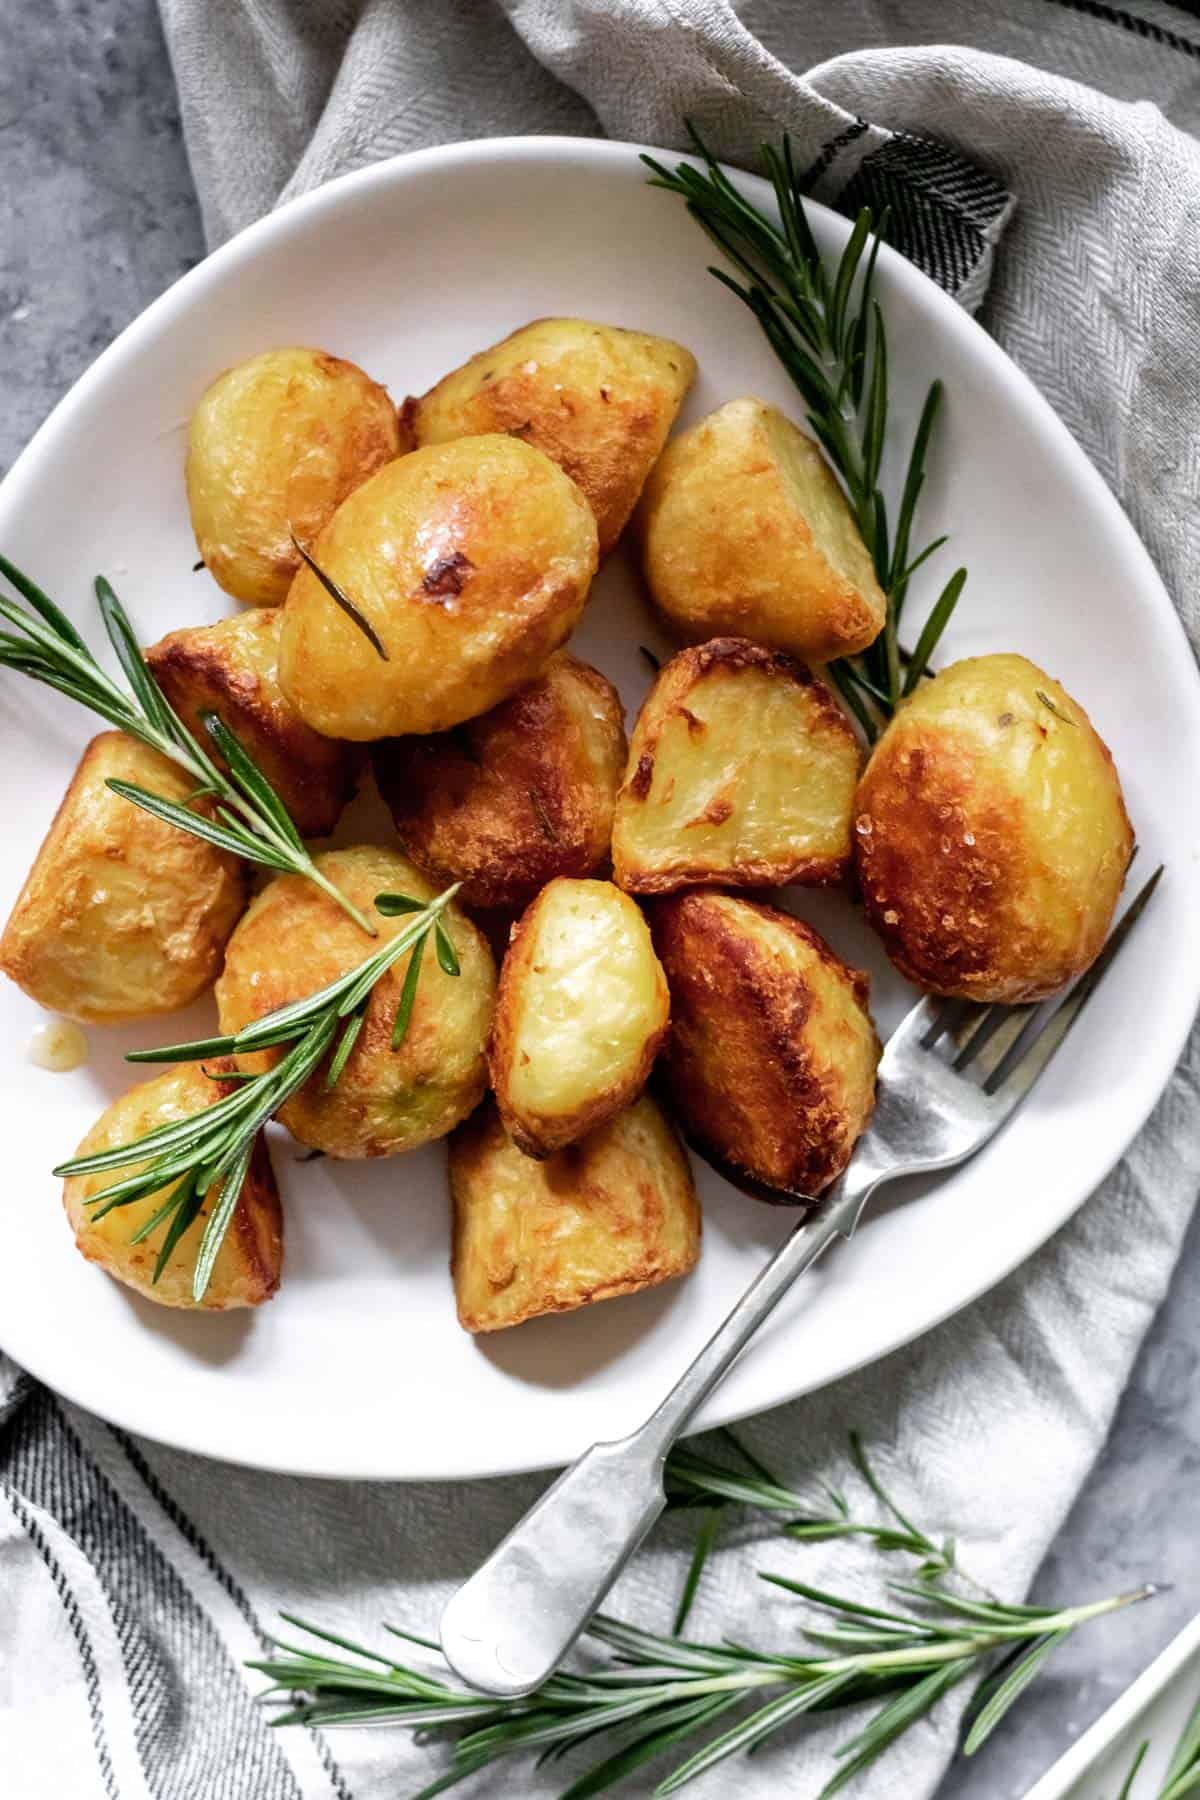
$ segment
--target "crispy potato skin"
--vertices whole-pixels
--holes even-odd
[[[612,836],[614,878],[625,891],[653,895],[696,884],[762,888],[794,882],[827,886],[843,880],[851,859],[851,811],[861,759],[857,739],[843,711],[825,685],[797,660],[740,638],[721,638],[681,651],[662,669],[642,706],[633,733],[627,774],[617,799]]]
[[[242,743],[279,794],[302,835],[312,837],[330,834],[354,789],[359,755],[349,746],[318,735],[300,717],[284,695],[277,676],[282,614],[278,608],[264,608],[223,619],[212,625],[171,632],[145,652],[146,661],[171,705],[209,755],[215,752],[200,715],[215,711]]]
[[[68,1178],[64,1183],[63,1205],[81,1254],[121,1282],[164,1306],[195,1310],[223,1310],[260,1305],[277,1291],[282,1268],[283,1222],[279,1196],[265,1139],[258,1137],[239,1199],[220,1249],[202,1302],[193,1301],[191,1287],[206,1215],[198,1217],[180,1239],[156,1284],[152,1276],[167,1224],[136,1246],[129,1241],[165,1200],[167,1188],[96,1218],[86,1202],[134,1168]],[[208,1079],[198,1063],[180,1064],[114,1100],[82,1140],[75,1154],[83,1155],[129,1142],[156,1128],[194,1115],[234,1091],[232,1082]],[[205,1064],[215,1075],[233,1068],[232,1059],[224,1058]]]
[[[239,860],[138,808],[106,787],[109,777],[130,781],[178,803],[186,799],[195,786],[175,764],[120,731],[102,732],[87,746],[0,939],[0,967],[39,1005],[85,1023],[116,1023],[155,1016],[187,1005],[215,981],[226,942],[246,903],[246,885]]]
[[[575,1141],[630,1104],[647,1079],[668,1025],[669,1003],[666,980],[654,952],[649,931],[636,904],[609,882],[559,879],[548,884],[516,925],[502,967],[489,1055],[491,1077],[502,1119],[517,1145],[529,1156],[542,1157]]]
[[[320,532],[345,497],[400,450],[399,421],[386,391],[354,364],[316,349],[293,347],[266,351],[226,371],[205,391],[190,421],[186,469],[188,498],[198,549],[220,587],[241,601],[270,607],[283,603],[300,560],[291,541],[292,531],[305,546]]]
[[[407,955],[377,982],[367,1004],[363,1026],[335,1088],[325,1090],[325,1064],[283,1105],[278,1118],[300,1142],[339,1158],[372,1158],[409,1150],[445,1134],[476,1106],[486,1087],[485,1050],[495,991],[495,962],[483,935],[453,904],[442,914],[460,960],[461,974],[453,979],[441,970],[431,946],[423,960],[408,1032],[398,1050],[391,1049],[391,1032],[409,960]],[[378,923],[380,938],[368,941],[345,913],[310,881],[289,875],[274,879],[253,902],[231,940],[216,995],[222,1032],[234,1032],[267,1012],[313,992],[358,965],[379,944],[403,930],[409,921],[372,913],[377,894],[398,891],[426,900],[435,892],[412,864],[396,852],[368,846],[324,853],[314,860],[327,878]],[[250,1072],[270,1067],[281,1053],[272,1050],[239,1057],[239,1065]]]
[[[284,611],[279,673],[284,691],[304,719],[322,734],[358,741],[445,730],[490,709],[537,675],[575,627],[597,563],[596,523],[580,490],[543,453],[513,438],[491,434],[416,450],[382,469],[343,504],[313,547],[317,562],[369,620],[388,650],[385,662],[307,567],[295,576]]]
[[[652,916],[654,941],[670,984],[672,1028],[662,1062],[667,1092],[686,1133],[722,1162],[769,1188],[815,1197],[842,1172],[872,1111],[879,1044],[867,1009],[868,977],[844,964],[813,929],[776,908],[709,890],[694,890],[656,901]]]
[[[671,441],[647,481],[640,514],[644,572],[654,601],[678,635],[693,642],[724,634],[741,635],[817,664],[864,649],[880,633],[886,606],[868,554],[843,495],[817,444],[777,411],[756,398],[732,400]]]
[[[1020,1002],[1049,997],[1090,965],[1104,944],[1135,843],[1112,757],[1081,706],[1045,672],[1019,655],[990,655],[957,662],[920,687],[883,734],[864,772],[855,801],[855,857],[866,910],[894,963],[907,977],[935,992],[983,1001]]]
[[[494,709],[444,734],[388,740],[372,749],[376,778],[406,851],[439,887],[461,881],[461,903],[478,908],[522,908],[555,876],[590,876],[608,855],[616,793],[625,766],[626,748],[622,706],[617,692],[600,672],[562,651],[553,658],[541,676]]]
[[[522,1154],[508,1135],[493,1104],[488,1103],[455,1132],[449,1147],[449,1171],[453,1212],[452,1271],[460,1324],[472,1333],[501,1330],[542,1314],[567,1311],[649,1287],[686,1273],[696,1264],[700,1249],[701,1217],[687,1159],[670,1124],[652,1099],[645,1095],[580,1141],[539,1163]]]
[[[402,419],[416,444],[439,443],[466,435],[499,432],[514,435],[542,450],[580,486],[597,518],[600,556],[608,554],[622,532],[696,373],[695,359],[681,345],[656,336],[576,318],[547,318],[531,322],[452,372],[420,399],[406,402]]]

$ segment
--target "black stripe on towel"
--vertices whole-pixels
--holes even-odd
[[[960,290],[987,250],[987,230],[1010,203],[1008,192],[992,175],[963,159],[954,149],[929,139],[900,132],[865,158],[836,202],[839,211],[851,216],[865,204],[877,215],[888,208],[887,241],[950,293]]]
[[[100,1678],[92,1643],[69,1580],[40,1526],[18,1493],[4,1481],[0,1486],[15,1516],[22,1525],[45,1565],[65,1612],[80,1658],[89,1713],[91,1734],[101,1777],[110,1800],[119,1800],[105,1729]]]
[[[219,1560],[209,1544],[158,1479],[133,1439],[118,1427],[110,1426],[109,1431],[152,1498],[220,1585],[265,1650],[270,1647],[270,1639],[243,1588]],[[310,1736],[338,1800],[354,1800],[322,1732],[313,1729]]]
[[[275,1737],[209,1619],[128,1506],[88,1454],[52,1396],[38,1388],[7,1429],[7,1476],[25,1497],[51,1515],[91,1562],[109,1601],[131,1694],[138,1749],[148,1788],[160,1800],[302,1800],[301,1792]]]

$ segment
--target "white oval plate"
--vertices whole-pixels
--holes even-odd
[[[2,983],[5,1153],[0,1268],[0,1342],[38,1378],[127,1428],[232,1461],[330,1477],[461,1478],[555,1464],[638,1423],[792,1225],[791,1214],[751,1202],[699,1167],[706,1226],[701,1266],[686,1282],[474,1341],[457,1327],[447,1267],[448,1225],[442,1148],[376,1165],[298,1164],[296,1145],[275,1144],[287,1215],[286,1273],[280,1295],[258,1313],[194,1318],[140,1300],[83,1262],[73,1248],[50,1171],[130,1077],[123,1051],[200,1032],[212,1010],[123,1030],[92,1030],[92,1061],[71,1076],[46,1075],[25,1059],[37,1009]],[[929,379],[942,376],[947,396],[920,519],[921,542],[946,529],[954,541],[922,574],[911,604],[916,613],[960,560],[971,574],[947,650],[1020,649],[1080,695],[1115,752],[1142,847],[1139,869],[1169,859],[1170,877],[1081,1030],[1024,1113],[979,1159],[905,1206],[885,1206],[798,1287],[701,1416],[703,1425],[747,1415],[828,1382],[926,1330],[1008,1273],[1070,1215],[1118,1158],[1169,1078],[1200,995],[1200,783],[1200,697],[1192,654],[1150,560],[1101,481],[1042,399],[979,327],[912,267],[885,250],[877,272],[895,372],[892,420],[903,446]],[[418,153],[347,177],[265,219],[191,272],[116,341],[53,414],[0,489],[0,545],[99,639],[90,578],[102,570],[115,582],[144,641],[231,610],[206,573],[196,574],[181,473],[185,420],[205,385],[231,362],[270,345],[307,341],[357,360],[402,399],[532,316],[576,313],[678,336],[697,353],[701,373],[686,418],[746,391],[803,411],[748,315],[707,273],[712,247],[676,199],[648,188],[632,146],[544,138],[476,143]],[[46,691],[0,671],[0,724],[9,800],[0,854],[0,906],[13,900],[93,722]],[[619,557],[602,574],[574,646],[619,682],[632,717],[649,679],[637,645],[665,646]],[[793,892],[787,901],[875,976],[875,1012],[885,1033],[911,1000],[844,898]],[[846,222],[817,208],[813,227],[830,251],[845,241]]]

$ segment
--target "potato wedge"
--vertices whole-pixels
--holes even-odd
[[[156,1283],[154,1273],[169,1221],[136,1245],[131,1240],[165,1201],[170,1187],[97,1216],[87,1201],[133,1169],[70,1177],[64,1183],[63,1204],[81,1254],[115,1278],[163,1306],[198,1310],[220,1310],[256,1306],[273,1296],[281,1276],[283,1223],[280,1202],[266,1142],[258,1137],[239,1199],[215,1260],[209,1284],[200,1303],[192,1298],[192,1283],[206,1215],[202,1213],[183,1234],[169,1256]],[[192,1116],[234,1091],[233,1082],[210,1079],[198,1063],[179,1064],[114,1100],[82,1140],[76,1155],[90,1154],[137,1139],[154,1129]],[[228,1057],[205,1064],[216,1076],[233,1068]]]
[[[627,775],[617,799],[612,840],[614,879],[627,892],[653,895],[696,884],[762,888],[794,882],[827,886],[843,879],[851,857],[851,812],[861,758],[857,740],[844,712],[824,684],[791,657],[738,638],[721,638],[680,652],[662,669],[642,706],[633,733]]]
[[[653,599],[671,627],[686,640],[696,642],[720,635],[741,635],[817,664],[860,651],[874,640],[884,623],[885,599],[845,497],[817,444],[775,409],[754,398],[740,398],[723,406],[669,443],[646,485],[640,517],[645,576]]]
[[[701,1217],[687,1159],[670,1124],[653,1100],[645,1095],[577,1143],[539,1163],[519,1151],[505,1130],[496,1108],[489,1102],[454,1133],[448,1150],[453,1214],[452,1272],[460,1324],[473,1334],[504,1329],[541,1314],[566,1311],[649,1287],[686,1273],[696,1264],[700,1247]]]
[[[607,555],[624,528],[696,372],[695,360],[684,347],[667,339],[577,318],[548,318],[532,321],[446,376],[422,398],[405,402],[404,423],[418,446],[470,435],[497,432],[519,436],[551,457],[582,489],[597,519],[600,555]]]
[[[226,941],[246,903],[246,887],[241,863],[236,858],[156,818],[105,787],[111,777],[134,783],[177,803],[187,799],[196,785],[174,763],[120,731],[102,732],[87,746],[0,939],[0,968],[39,1005],[85,1023],[118,1023],[167,1013],[190,1003],[216,979]]]
[[[548,884],[518,922],[502,966],[489,1058],[492,1082],[503,1121],[520,1150],[540,1158],[577,1140],[631,1103],[646,1081],[668,1023],[668,987],[637,904],[605,881],[558,879]]]
[[[326,1088],[327,1062],[280,1108],[279,1119],[298,1141],[338,1158],[372,1158],[404,1152],[444,1135],[477,1105],[486,1087],[486,1048],[496,982],[494,958],[480,931],[452,904],[442,914],[462,971],[453,979],[441,969],[431,944],[423,958],[409,1028],[398,1050],[391,1049],[392,1029],[410,959],[407,954],[378,981],[367,1003],[362,1027],[335,1087]],[[314,861],[329,881],[379,924],[380,939],[370,940],[313,882],[294,876],[277,876],[254,900],[230,942],[216,995],[222,1033],[233,1033],[267,1012],[308,995],[356,967],[380,943],[404,930],[410,919],[373,914],[375,896],[394,891],[429,900],[435,892],[414,865],[395,851],[363,846],[320,854]],[[239,1056],[239,1066],[252,1073],[274,1065],[282,1053],[275,1049]]]
[[[312,348],[292,347],[266,351],[227,370],[203,393],[189,426],[186,479],[192,523],[201,557],[219,586],[239,600],[256,605],[281,605],[300,562],[291,534],[306,546],[321,531],[345,497],[400,450],[400,424],[386,390],[352,363]]]
[[[511,437],[471,437],[418,450],[385,467],[345,502],[312,548],[317,562],[372,627],[386,650],[386,661],[308,567],[298,572],[285,605],[280,660],[282,689],[302,717],[321,734],[358,741],[447,729],[490,709],[537,675],[575,627],[598,561],[595,521],[579,489],[541,452]]]
[[[354,790],[360,752],[312,731],[286,699],[278,681],[278,662],[282,615],[277,607],[244,612],[207,626],[173,631],[145,652],[146,661],[172,707],[209,754],[216,755],[201,715],[215,711],[241,742],[274,787],[304,837],[330,834]]]
[[[388,740],[373,747],[375,777],[406,851],[439,887],[461,881],[461,903],[478,908],[523,908],[554,876],[589,876],[608,856],[615,796],[625,766],[626,746],[622,705],[615,689],[598,670],[560,651],[537,679],[490,711],[444,734]]]
[[[867,1008],[869,979],[843,962],[814,930],[785,912],[730,895],[700,889],[656,901],[652,917],[654,941],[671,989],[672,1030],[662,1062],[667,1092],[687,1135],[727,1167],[768,1188],[814,1198],[842,1172],[873,1108],[879,1045]]]
[[[909,698],[876,745],[855,797],[855,855],[866,911],[894,963],[911,979],[938,993],[991,1002],[1028,1002],[1051,996],[1090,965],[1106,940],[1135,841],[1113,759],[1083,708],[1052,678],[1022,656],[1005,654],[968,658],[944,669]]]

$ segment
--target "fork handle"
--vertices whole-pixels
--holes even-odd
[[[622,1439],[593,1445],[555,1481],[448,1603],[440,1623],[441,1646],[448,1662],[468,1685],[497,1696],[518,1697],[534,1691],[555,1671],[664,1507],[663,1467],[670,1447],[787,1290],[837,1236],[851,1234],[869,1191],[856,1183],[797,1226],[657,1408],[637,1431]]]

